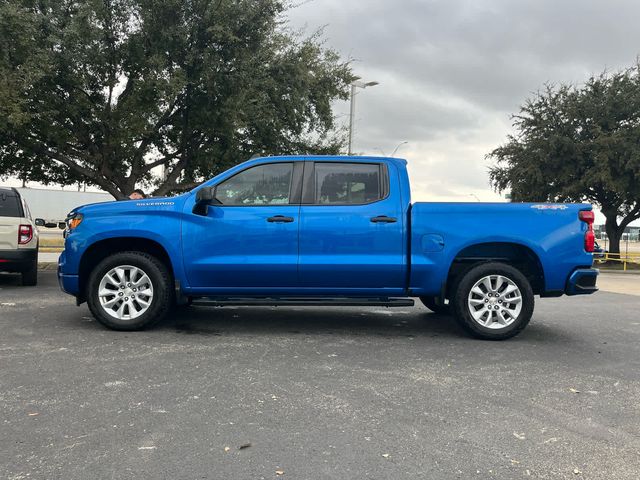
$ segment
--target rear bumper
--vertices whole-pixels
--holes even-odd
[[[565,290],[566,295],[572,295],[591,294],[599,290],[596,286],[596,282],[599,271],[598,269],[588,268],[583,269],[577,269],[568,278]]]
[[[0,250],[0,271],[15,272],[22,272],[28,270],[33,264],[33,262],[37,262],[37,255],[38,251],[35,247],[30,249],[4,250]]]

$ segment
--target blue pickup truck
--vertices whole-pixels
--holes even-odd
[[[65,249],[59,258],[58,277],[62,290],[76,297],[78,305],[86,301],[94,317],[109,328],[131,331],[151,326],[167,314],[173,306],[188,303],[208,305],[324,305],[411,306],[416,296],[433,312],[451,314],[470,335],[486,339],[505,339],[520,333],[528,323],[534,310],[534,295],[545,297],[594,293],[598,271],[592,268],[594,242],[592,205],[587,204],[503,203],[411,203],[406,161],[397,158],[286,156],[254,159],[234,167],[180,196],[85,205],[70,212],[67,222]]]

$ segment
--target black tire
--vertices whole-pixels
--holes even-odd
[[[22,279],[21,280],[23,286],[36,286],[38,277],[38,268],[37,255],[36,258],[32,263],[27,270],[21,272]]]
[[[99,322],[111,329],[126,331],[140,330],[151,327],[164,318],[171,309],[173,304],[172,278],[166,266],[156,258],[144,252],[128,251],[111,255],[99,263],[91,272],[88,279],[86,293],[87,303],[92,314]],[[100,303],[98,292],[101,280],[111,269],[124,265],[129,265],[139,268],[147,274],[153,287],[153,296],[147,310],[139,316],[133,319],[119,319],[108,314]]]
[[[445,315],[449,315],[451,312],[450,304],[443,304],[441,297],[433,297],[423,296],[419,297],[422,303],[430,310],[435,313]]]
[[[513,337],[521,332],[526,327],[530,320],[534,309],[534,295],[530,284],[526,277],[517,269],[509,265],[495,262],[481,264],[472,268],[460,279],[455,290],[452,305],[455,319],[466,332],[477,338],[491,340],[503,340]],[[511,323],[501,328],[490,328],[475,320],[471,313],[468,301],[471,290],[478,281],[490,275],[500,275],[512,281],[520,291],[522,304],[520,312],[515,318],[511,316]],[[488,318],[493,318],[494,313],[489,312]],[[479,304],[480,309],[484,308]],[[497,325],[494,321],[492,325]]]

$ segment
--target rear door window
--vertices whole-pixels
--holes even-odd
[[[22,211],[19,198],[11,191],[4,191],[0,190],[0,217],[22,217]]]
[[[381,168],[380,164],[315,162],[315,204],[333,204],[337,205],[370,203],[384,198],[381,174]]]

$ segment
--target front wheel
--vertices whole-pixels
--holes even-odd
[[[477,338],[493,340],[502,340],[510,338],[521,332],[528,324],[533,313],[534,305],[534,297],[532,289],[528,280],[518,269],[506,264],[494,262],[479,265],[468,271],[459,282],[454,296],[453,305],[456,320],[466,331]]]
[[[105,326],[117,330],[138,330],[150,327],[164,317],[172,306],[171,278],[166,266],[156,258],[146,253],[133,251],[118,253],[108,257],[98,264],[90,274],[87,289],[87,301],[89,308],[96,319]]]

